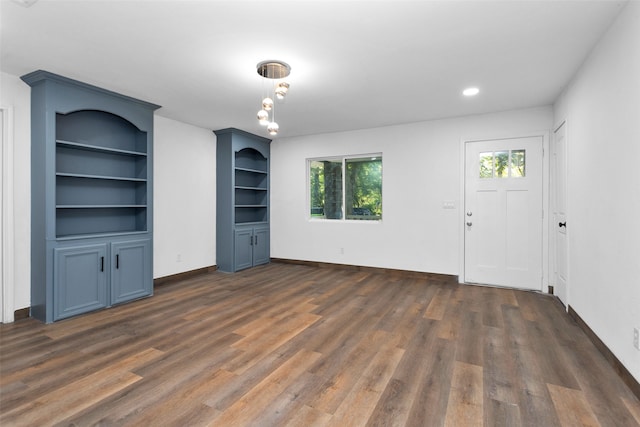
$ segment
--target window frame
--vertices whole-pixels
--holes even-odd
[[[523,148],[519,149],[497,150],[481,152],[479,154],[479,163],[478,161],[479,169],[478,178],[482,180],[497,179],[513,179],[526,178],[526,174],[527,150]],[[497,175],[497,154],[501,154],[503,153],[507,153],[506,164],[506,175]],[[520,166],[521,164],[522,169],[519,174],[513,174],[514,169],[520,169],[517,165],[514,166],[514,153],[521,153],[522,156]],[[491,153],[491,176],[483,176],[483,166],[488,173],[487,165],[483,165],[489,157]]]
[[[346,218],[346,166],[347,160],[354,159],[367,159],[376,158],[380,160],[381,164],[381,186],[380,190],[382,195],[384,177],[383,156],[382,152],[370,153],[346,155],[328,156],[315,157],[306,159],[306,166],[305,170],[306,176],[306,202],[305,206],[306,216],[309,221],[320,222],[326,222],[341,223],[345,222],[358,223],[381,223],[383,219],[384,205],[384,197],[382,197],[381,206],[382,206],[380,217],[376,219],[364,219]],[[339,161],[341,162],[342,171],[341,196],[342,194],[341,213],[341,218],[313,217],[311,211],[311,166],[312,162],[323,161]]]

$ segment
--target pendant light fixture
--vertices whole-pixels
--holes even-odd
[[[290,74],[291,69],[289,65],[281,61],[273,60],[266,60],[257,64],[257,73],[262,77],[268,81],[268,91],[264,90],[264,83],[263,86],[263,97],[261,103],[261,109],[257,112],[257,117],[260,124],[267,126],[267,130],[270,135],[276,135],[279,130],[279,126],[275,120],[275,107],[274,98],[278,101],[282,101],[285,97],[290,87],[289,83],[283,80]]]

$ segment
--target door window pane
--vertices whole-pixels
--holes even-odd
[[[511,150],[511,177],[525,177],[525,150]]]
[[[493,178],[493,152],[484,152],[479,154],[479,178]]]
[[[479,178],[496,178],[525,177],[526,150],[511,150],[509,151],[485,152],[479,153]]]
[[[509,162],[508,164],[509,156],[509,151],[500,151],[494,153],[495,167],[495,177],[504,178],[509,176]]]

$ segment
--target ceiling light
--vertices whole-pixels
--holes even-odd
[[[22,6],[27,8],[31,6],[37,2],[39,0],[12,0],[13,2],[18,4]]]
[[[271,98],[267,97],[268,98],[264,98],[262,102],[262,108],[267,111],[270,111],[273,107],[273,101]]]
[[[479,89],[476,87],[471,87],[467,88],[462,92],[464,96],[466,96],[468,97],[477,95],[479,93]]]
[[[260,110],[257,114],[257,117],[261,125],[267,125],[269,122],[269,115],[268,111],[264,110]]]
[[[289,84],[286,82],[279,82],[276,87],[275,92],[277,99],[281,100],[284,99],[284,98],[287,93],[289,88]]]
[[[291,67],[282,61],[272,60],[264,61],[257,64],[257,73],[269,82],[269,88],[266,92],[263,85],[263,94],[261,109],[257,115],[260,124],[267,125],[267,130],[270,135],[276,135],[279,130],[279,126],[275,121],[275,106],[273,98],[273,94],[277,100],[282,101],[287,94],[290,86],[288,82],[282,80],[290,75]]]
[[[272,122],[267,125],[267,131],[268,131],[270,135],[275,135],[278,133],[279,129],[279,126],[276,122]]]

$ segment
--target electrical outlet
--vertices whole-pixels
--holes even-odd
[[[640,350],[640,332],[639,328],[634,328],[634,347],[639,350]]]

